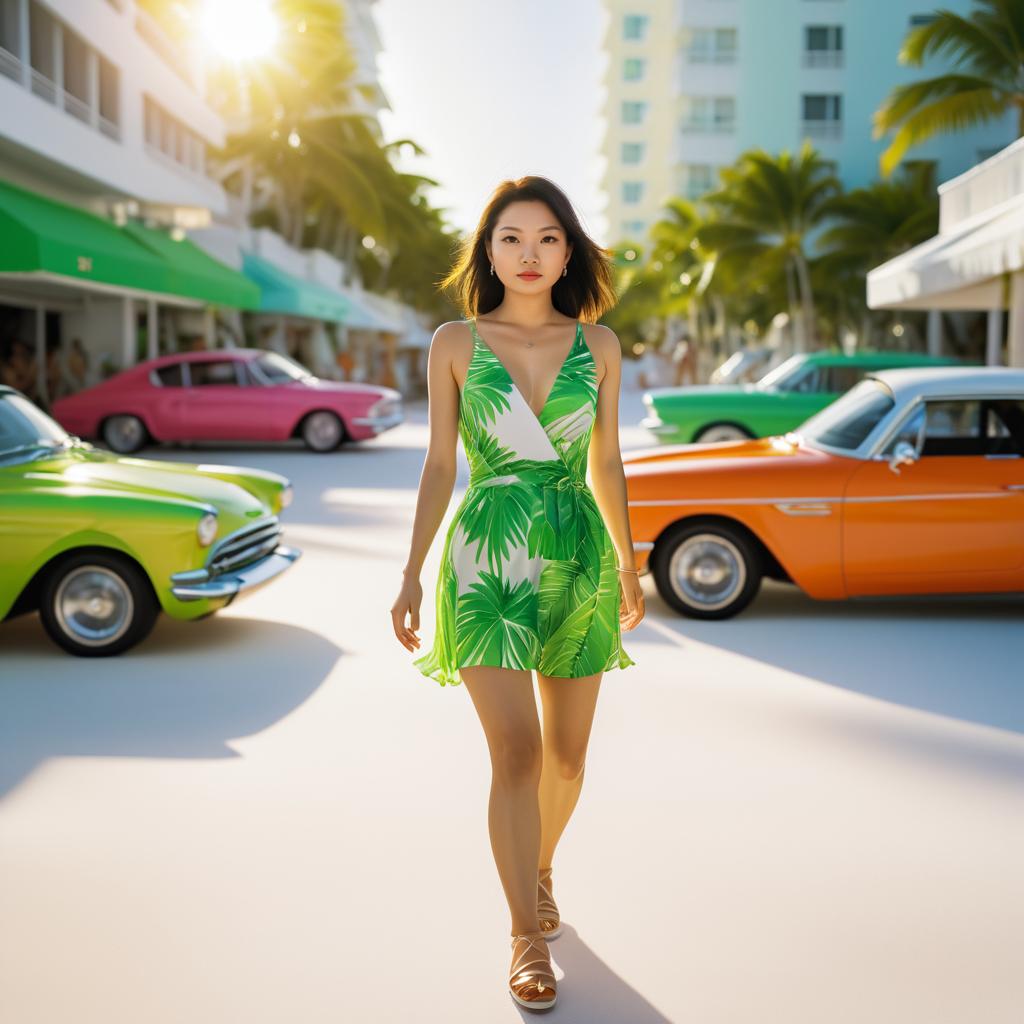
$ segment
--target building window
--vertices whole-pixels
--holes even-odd
[[[624,142],[621,146],[621,162],[624,164],[639,164],[642,160],[644,152],[644,144],[640,142]]]
[[[735,28],[695,28],[690,30],[685,48],[685,53],[690,63],[712,63],[723,64],[735,62],[737,51],[737,32]]]
[[[645,101],[622,101],[622,122],[628,124],[638,124],[642,123],[645,115],[647,105]]]
[[[803,94],[801,98],[802,102],[802,131],[805,136],[815,138],[838,138],[841,133],[841,94]]]
[[[921,14],[911,15],[909,21],[910,28],[913,29],[929,23],[935,20],[937,14],[931,13]]]
[[[804,30],[804,42],[803,63],[805,67],[841,67],[843,63],[843,30],[841,25],[805,25]]]
[[[735,131],[735,98],[730,96],[690,96],[684,98],[684,112],[681,131],[692,133],[726,134]]]
[[[119,75],[117,69],[82,38],[36,0],[20,3],[15,0],[0,0],[0,72],[91,128],[96,128],[115,140],[120,140]],[[23,48],[23,33],[27,38],[27,48]]]
[[[692,200],[699,198],[704,195],[715,187],[715,171],[711,164],[690,164],[684,165],[684,192],[687,198]]]
[[[643,182],[635,181],[626,181],[622,183],[622,199],[624,203],[638,203],[641,201],[643,192]]]
[[[645,63],[644,58],[626,57],[623,63],[623,81],[639,81],[644,77]]]
[[[645,39],[649,20],[648,15],[628,14],[623,16],[623,38],[627,40],[641,40]]]
[[[203,139],[167,112],[149,96],[144,93],[143,102],[144,135],[148,148],[198,174],[205,174],[206,145]]]
[[[635,240],[641,239],[644,235],[646,230],[646,222],[641,219],[631,219],[621,221],[621,233],[623,238]]]

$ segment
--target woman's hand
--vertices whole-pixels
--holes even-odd
[[[419,612],[422,599],[422,585],[417,577],[405,576],[399,594],[391,608],[394,632],[400,643],[410,651],[416,651],[422,643],[416,633],[419,629]],[[410,619],[408,627],[406,623],[407,613]]]
[[[621,595],[619,612],[620,620],[620,628],[627,631],[632,629],[643,619],[645,612],[644,597],[637,573],[616,570],[619,578]]]

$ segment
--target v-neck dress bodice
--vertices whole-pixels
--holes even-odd
[[[596,365],[578,320],[572,344],[538,416],[532,409],[503,364],[482,339],[474,321],[469,321],[474,348],[460,396],[458,428],[470,467],[470,482],[445,535],[436,589],[435,628],[432,646],[412,663],[443,686],[462,683],[458,668],[480,665],[535,670],[549,676],[576,678],[636,664],[622,647],[619,620],[620,588],[614,546],[586,477],[589,446],[597,408]]]

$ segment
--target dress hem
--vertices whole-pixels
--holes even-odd
[[[424,677],[432,679],[442,686],[449,685],[453,686],[462,685],[463,681],[458,674],[460,668],[479,667],[514,668],[521,671],[540,671],[534,667],[520,669],[515,666],[499,665],[483,662],[470,665],[460,666],[454,669],[447,669],[441,666],[432,666],[430,653],[418,659],[414,660],[413,664]],[[635,661],[621,648],[617,656],[612,654],[611,662],[603,669],[601,673],[616,669],[623,669],[636,665]],[[579,678],[587,678],[587,676],[560,676],[544,673],[550,677],[570,679]]]

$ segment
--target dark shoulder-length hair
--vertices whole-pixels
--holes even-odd
[[[485,246],[504,208],[516,201],[539,200],[547,204],[561,225],[572,248],[566,271],[552,287],[552,304],[562,314],[588,322],[596,322],[616,301],[611,272],[611,250],[601,247],[586,234],[566,194],[552,181],[542,176],[530,175],[515,179],[507,179],[498,185],[484,209],[475,231],[461,243],[455,265],[438,287],[448,293],[467,319],[492,310],[503,300],[505,288],[497,276],[490,273],[490,263]]]

